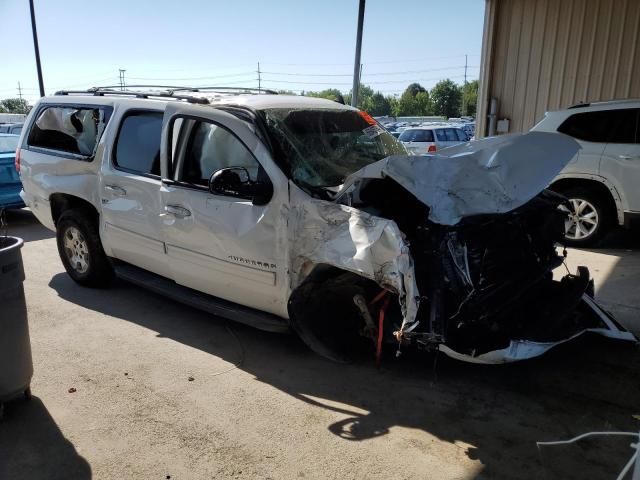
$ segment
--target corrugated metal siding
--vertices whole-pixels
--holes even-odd
[[[485,62],[491,57],[487,98],[481,98],[480,113],[485,115],[489,99],[493,97],[498,98],[499,118],[510,118],[510,132],[526,131],[542,118],[546,111],[561,109],[580,102],[640,97],[640,0],[489,0],[488,4],[495,3],[495,15],[493,19],[493,45],[482,54]]]

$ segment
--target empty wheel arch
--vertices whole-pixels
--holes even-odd
[[[376,282],[356,274],[326,265],[321,265],[316,267],[292,293],[288,303],[289,316],[292,328],[309,348],[316,353],[336,362],[345,363],[364,353],[372,356],[375,351],[378,334],[377,323],[379,304],[373,305],[372,301],[384,291]],[[385,340],[392,338],[393,322],[402,319],[396,295],[388,293],[394,297],[389,303],[387,318],[383,332]],[[362,302],[366,305],[367,314],[362,312]],[[357,296],[360,301],[360,307],[356,301]]]

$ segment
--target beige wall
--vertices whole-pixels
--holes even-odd
[[[511,132],[526,131],[541,119],[546,111],[561,109],[580,102],[626,98],[640,98],[640,0],[486,0],[486,6],[479,102],[478,132],[486,135],[488,107],[491,96],[498,99],[498,118],[509,118]]]

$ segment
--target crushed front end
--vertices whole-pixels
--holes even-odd
[[[565,249],[557,246],[563,237],[565,214],[557,208],[564,200],[561,196],[546,190],[526,204],[507,214],[492,214],[467,217],[454,226],[443,226],[426,221],[416,229],[410,242],[415,264],[418,287],[422,295],[416,327],[409,331],[406,325],[397,330],[396,337],[400,344],[414,344],[427,348],[441,345],[444,352],[460,359],[485,363],[499,363],[537,356],[552,347],[587,331],[607,331],[609,335],[634,341],[634,337],[616,324],[593,300],[593,285],[587,267],[579,267],[577,271],[554,279],[554,269],[564,270]]]

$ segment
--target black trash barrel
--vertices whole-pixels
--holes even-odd
[[[33,367],[27,317],[27,311],[24,293],[23,282],[25,278],[21,253],[23,242],[20,238],[8,236],[0,236],[0,416],[2,412],[1,403],[23,394],[29,399],[30,393],[30,384],[33,372]]]

